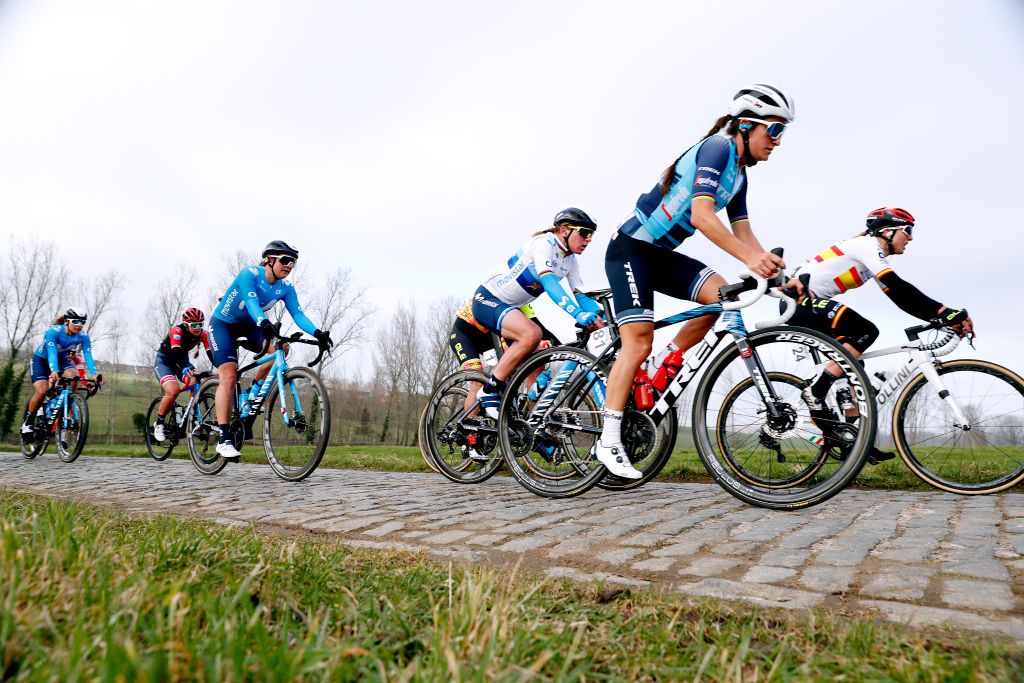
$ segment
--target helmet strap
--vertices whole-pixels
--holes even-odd
[[[745,166],[750,167],[756,165],[757,160],[753,159],[750,153],[749,133],[752,126],[748,123],[741,123],[739,126],[739,133],[742,138],[744,144],[743,159]]]

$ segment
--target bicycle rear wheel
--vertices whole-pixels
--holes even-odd
[[[32,417],[34,428],[31,440],[21,440],[21,451],[26,459],[32,459],[45,452],[49,440],[48,436],[49,432],[45,424],[45,419],[42,414],[46,412],[42,408]]]
[[[266,398],[263,414],[263,440],[265,452],[272,468],[279,477],[288,481],[300,481],[310,475],[320,463],[327,447],[330,433],[330,406],[329,397],[319,375],[309,368],[294,368],[287,371],[283,378],[285,397],[280,396],[278,384],[276,380]]]
[[[89,413],[86,399],[80,394],[76,392],[71,392],[67,399],[66,415],[62,414],[58,417],[57,426],[57,446],[58,456],[65,462],[70,463],[76,460],[84,447],[88,433],[89,421]]]
[[[595,367],[591,372],[584,372],[596,359],[593,355],[574,347],[552,347],[530,356],[509,380],[501,406],[498,425],[500,445],[513,476],[529,491],[545,497],[560,498],[580,495],[596,485],[606,473],[606,469],[593,457],[593,448],[602,430],[606,376],[603,368]],[[546,369],[552,379],[536,401],[530,400],[531,377]]]
[[[223,470],[227,462],[217,455],[216,450],[220,433],[216,416],[215,400],[219,379],[213,377],[203,382],[189,407],[186,423],[186,440],[191,461],[199,472],[213,476]],[[242,441],[237,441],[237,447],[241,447]]]
[[[429,443],[429,438],[426,428],[426,416],[428,407],[426,404],[421,412],[418,424],[418,446],[422,457],[426,465],[434,472],[438,472],[438,469],[430,452]]]
[[[853,481],[863,466],[876,435],[877,412],[871,387],[862,366],[844,349],[825,335],[804,328],[776,327],[757,331],[746,337],[752,353],[746,354],[765,376],[755,381],[738,345],[733,344],[713,359],[698,387],[693,407],[695,440],[699,456],[713,478],[732,495],[752,505],[782,510],[808,507],[827,500]],[[837,362],[846,374],[853,401],[860,415],[853,423],[838,417],[838,413],[811,419],[794,381],[805,387],[822,370],[813,359]],[[767,388],[768,381],[778,400],[764,399],[761,391]]]
[[[621,432],[623,445],[632,464],[643,476],[638,479],[623,479],[609,473],[596,485],[600,488],[613,491],[631,490],[639,487],[657,477],[670,460],[678,432],[678,419],[675,409],[670,410],[660,424],[655,426],[648,414],[627,406],[623,419]]]
[[[500,469],[502,459],[498,444],[497,423],[485,415],[477,402],[473,402],[467,407],[467,397],[474,395],[488,379],[481,372],[460,370],[443,379],[430,397],[424,416],[424,441],[436,470],[453,482],[467,484],[480,483],[487,480]]]
[[[970,423],[969,430],[960,426],[947,400],[928,388],[929,384],[923,374],[916,375],[907,385],[896,402],[893,413],[893,433],[898,452],[909,468],[921,479],[942,490],[965,495],[989,494],[1008,489],[1024,481],[1024,379],[1004,367],[986,361],[956,360],[940,364],[936,369],[950,396]]]
[[[153,426],[157,418],[159,406],[163,398],[155,398],[151,403],[146,416],[146,422],[145,441],[148,453],[155,461],[162,461],[168,458],[177,442],[177,426],[174,422],[174,408],[170,411],[167,417],[171,418],[173,426],[165,425],[165,440],[161,442],[156,440],[153,434]]]

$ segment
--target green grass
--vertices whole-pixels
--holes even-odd
[[[1019,680],[1024,673],[1024,648],[1006,641],[938,630],[915,631],[862,616],[820,611],[785,613],[649,591],[630,591],[551,580],[505,570],[451,566],[414,555],[342,548],[323,538],[276,536],[168,517],[138,517],[106,508],[0,492],[0,678],[27,680],[525,680],[995,680]]]

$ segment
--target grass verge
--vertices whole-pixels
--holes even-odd
[[[551,580],[495,569],[442,564],[415,555],[343,548],[317,537],[290,538],[166,517],[141,518],[116,510],[0,491],[0,641],[3,645],[1,678],[32,680],[514,680],[1019,680],[1024,673],[1024,650],[1012,643],[935,630],[918,632],[864,618],[817,611],[783,613],[647,591],[624,591]]]

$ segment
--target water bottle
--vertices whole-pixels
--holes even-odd
[[[536,401],[550,382],[551,378],[551,374],[549,369],[544,369],[538,376],[536,380],[528,391],[528,398],[532,401]]]
[[[184,408],[180,404],[174,403],[174,415],[176,424],[180,427],[184,424]]]
[[[641,366],[634,377],[633,386],[634,401],[638,410],[648,410],[654,406],[654,389],[650,379],[645,368]]]
[[[662,393],[682,367],[683,359],[683,350],[677,349],[667,355],[651,380],[653,387]]]
[[[255,380],[251,386],[247,399],[252,402],[258,395],[262,384],[262,380]]]

